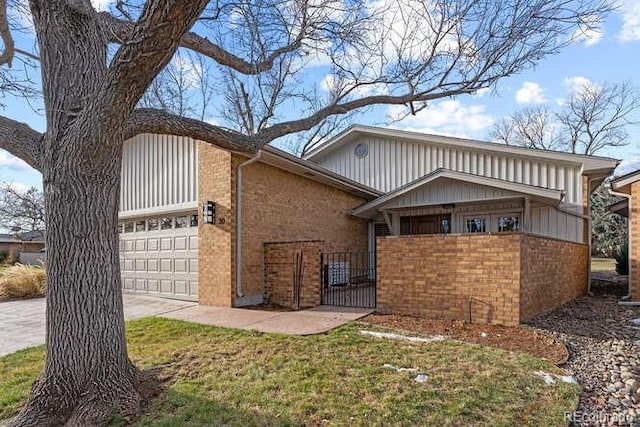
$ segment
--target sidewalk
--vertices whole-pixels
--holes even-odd
[[[374,311],[370,309],[344,307],[322,306],[299,311],[282,312],[235,308],[218,307],[198,305],[159,315],[163,317],[216,326],[258,331],[268,333],[276,333],[294,335],[308,335],[324,333],[350,321],[357,320]]]

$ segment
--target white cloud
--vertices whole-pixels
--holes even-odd
[[[487,87],[488,88],[484,88],[478,89],[474,94],[473,92],[472,97],[477,98],[481,98],[490,93],[491,89]]]
[[[525,81],[522,85],[516,92],[515,98],[517,103],[522,105],[527,104],[540,104],[545,102],[544,91],[541,86],[537,83],[533,82]]]
[[[604,34],[604,30],[601,28],[590,28],[586,29],[577,29],[574,35],[574,40],[577,42],[584,42],[584,45],[588,47],[592,46],[596,44],[600,41]]]
[[[636,156],[628,159],[623,159],[615,171],[615,176],[620,176],[640,169],[640,157]]]
[[[621,8],[623,23],[622,27],[618,35],[618,39],[622,42],[640,41],[640,3],[636,0],[625,0],[621,2]]]
[[[420,111],[415,115],[409,115],[392,126],[406,130],[428,133],[462,137],[480,138],[494,122],[494,118],[485,113],[486,107],[482,105],[465,105],[457,100],[446,100],[431,104],[426,108]],[[397,120],[407,113],[407,106],[392,106],[387,109],[387,117],[393,120]]]
[[[3,151],[0,151],[0,169],[5,168],[14,171],[30,171],[33,169],[29,165],[20,159],[9,154]]]
[[[566,77],[564,80],[564,84],[567,88],[569,92],[576,92],[581,90],[585,88],[595,87],[596,85],[594,82],[587,78],[582,76],[575,76],[571,77]]]

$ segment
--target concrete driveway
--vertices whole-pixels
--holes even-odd
[[[0,303],[0,356],[12,353],[21,349],[45,343],[45,312],[46,300],[42,298]],[[126,320],[149,316],[166,314],[197,305],[198,303],[126,294],[123,296],[125,316]]]
[[[123,294],[125,316],[126,320],[150,316],[159,316],[209,325],[259,331],[269,333],[278,333],[294,335],[307,335],[323,333],[351,321],[365,316],[374,310],[369,309],[323,306],[295,312],[284,312],[222,307],[201,306],[196,303],[153,297]],[[44,298],[0,303],[0,357],[24,348],[42,344],[45,340],[45,313],[46,303]]]

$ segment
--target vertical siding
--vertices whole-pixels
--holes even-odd
[[[367,137],[346,144],[340,149],[326,155],[317,162],[321,165],[353,180],[385,192],[391,191],[439,168],[443,168],[521,183],[566,191],[565,202],[577,204],[581,203],[581,171],[578,166],[554,161],[523,158],[505,154],[484,152],[470,148],[452,147],[443,145],[395,140],[375,137]],[[368,143],[370,153],[364,158],[358,158],[353,151],[358,143]]]
[[[197,151],[195,141],[189,138],[161,135],[142,134],[124,143],[123,154],[120,205],[120,212],[128,212],[146,209],[169,207],[197,201]]]

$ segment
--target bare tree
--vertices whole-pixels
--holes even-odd
[[[8,117],[0,117],[0,146],[43,173],[47,232],[47,335],[45,368],[13,425],[90,425],[106,423],[114,414],[136,417],[143,401],[156,389],[152,377],[136,368],[128,358],[124,330],[117,227],[123,141],[144,132],[187,136],[248,154],[281,136],[311,129],[331,115],[342,115],[374,104],[403,104],[415,112],[430,100],[467,93],[493,85],[499,79],[522,70],[570,43],[576,28],[610,11],[608,0],[529,0],[437,1],[387,0],[381,2],[326,0],[193,1],[159,0],[119,2],[114,14],[96,11],[88,0],[29,0],[29,10],[35,30],[47,125],[44,134]],[[213,78],[235,88],[233,96],[219,105],[238,105],[241,118],[234,130],[157,109],[135,108],[156,77],[168,65],[179,47],[204,56],[218,69]],[[315,106],[310,105],[305,83],[314,77],[308,70],[314,61],[330,63],[330,92]],[[6,10],[22,3],[0,0],[0,37],[3,42],[0,64],[10,67],[17,52]],[[110,43],[117,47],[109,54]]]
[[[7,183],[0,183],[0,227],[16,232],[45,231],[44,197],[42,193],[34,187],[25,190],[21,190],[14,185]]]
[[[489,136],[508,145],[517,145],[529,148],[545,149],[549,150],[558,149],[561,145],[558,129],[555,123],[555,117],[551,111],[542,107],[536,107],[527,109],[517,112],[510,116],[497,122]]]
[[[518,145],[531,148],[554,149],[579,154],[594,155],[608,148],[624,146],[628,144],[628,127],[637,124],[639,119],[634,116],[640,106],[640,89],[627,82],[619,83],[606,83],[599,85],[587,82],[577,87],[570,93],[563,106],[557,112],[545,107],[540,107],[519,111],[497,122],[489,136],[508,145]]]

